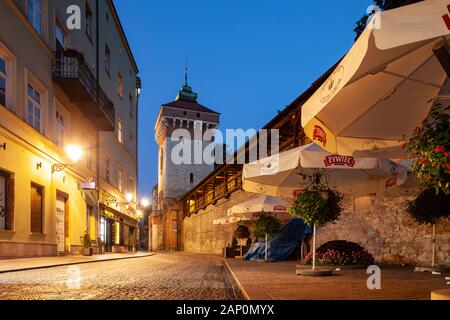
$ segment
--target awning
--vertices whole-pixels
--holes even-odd
[[[342,156],[328,153],[315,144],[309,144],[244,165],[242,177],[243,181],[243,190],[288,199],[292,199],[307,186],[311,184],[311,177],[317,170],[321,170],[328,185],[345,194],[357,196],[375,193],[393,188],[404,183],[407,177],[407,162],[403,160],[397,162],[385,159],[369,158],[356,158],[352,156]]]
[[[449,0],[429,0],[382,12],[374,16],[363,33],[329,78],[302,107],[302,125],[307,136],[329,152],[346,155],[393,158],[404,155],[400,147],[402,135],[409,136],[428,114],[433,104],[441,100],[450,98],[439,96],[448,77],[445,71],[434,52],[436,48],[448,43],[450,32]]]

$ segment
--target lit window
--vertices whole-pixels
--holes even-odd
[[[0,55],[0,105],[6,106],[6,93],[7,79],[6,60],[2,57]]]
[[[56,129],[56,144],[61,147],[64,145],[64,134],[65,130],[64,129],[65,125],[64,121],[64,117],[61,112],[60,113],[57,109],[56,114],[56,125],[55,123]]]
[[[118,171],[118,189],[121,193],[123,190],[123,170],[119,168]]]
[[[119,118],[117,122],[117,131],[118,141],[121,143],[123,143],[123,127],[122,120]]]
[[[27,8],[28,18],[30,22],[38,33],[42,35],[42,0],[28,0],[28,6]]]
[[[31,84],[28,84],[28,124],[38,131],[41,132],[41,94],[36,90],[34,88]]]
[[[119,72],[118,77],[118,95],[121,97],[123,97],[123,78],[121,74]]]

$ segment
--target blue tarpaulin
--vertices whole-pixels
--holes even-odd
[[[268,260],[275,261],[280,261],[289,257],[295,250],[299,244],[304,239],[307,234],[312,234],[312,229],[301,220],[297,218],[292,220],[282,228],[281,232],[268,239]],[[265,238],[256,242],[247,253],[243,257],[244,260],[261,260],[265,259]]]

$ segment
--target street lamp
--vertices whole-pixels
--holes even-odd
[[[149,206],[150,204],[150,203],[149,199],[145,198],[144,197],[141,201],[142,208],[143,206],[144,208]]]
[[[59,172],[63,170],[67,167],[69,167],[74,165],[79,161],[83,154],[83,151],[81,147],[76,145],[68,145],[65,149],[66,154],[67,158],[72,162],[69,164],[65,164],[57,163],[59,164],[54,164],[52,168],[52,172]]]
[[[129,203],[133,200],[133,194],[131,193],[127,193],[125,196],[126,201]]]

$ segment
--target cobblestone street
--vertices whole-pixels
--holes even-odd
[[[64,299],[68,300],[83,299],[102,300],[106,299],[123,300],[183,299],[187,300],[208,299],[241,299],[242,297],[222,261],[219,257],[207,255],[183,253],[159,253],[153,256],[141,258],[120,260],[50,268],[0,274],[0,300],[31,300]]]

